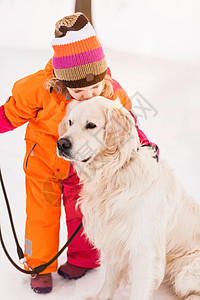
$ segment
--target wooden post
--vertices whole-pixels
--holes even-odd
[[[91,5],[92,7],[91,1],[93,0],[76,0],[75,3],[75,12],[80,12],[84,13],[89,20],[92,25],[93,25],[92,22],[92,10]]]

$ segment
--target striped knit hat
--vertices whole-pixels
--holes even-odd
[[[52,42],[52,46],[54,50],[53,65],[55,76],[65,84],[68,88],[76,88],[89,86],[97,83],[103,80],[107,71],[107,66],[105,56],[102,47],[90,22],[83,13],[77,13],[63,18],[56,23],[55,30],[55,37]]]

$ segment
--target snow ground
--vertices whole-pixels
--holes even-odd
[[[139,117],[140,128],[144,131],[150,140],[156,142],[160,148],[160,158],[168,161],[188,192],[200,201],[198,189],[200,174],[200,157],[199,153],[200,137],[200,124],[199,120],[200,104],[200,87],[199,83],[200,73],[200,65],[189,64],[164,60],[158,58],[126,53],[115,52],[107,49],[106,53],[109,64],[112,70],[113,78],[117,79],[131,96],[137,93],[134,100],[136,114],[141,115],[142,111],[138,102],[142,101],[146,108],[150,108],[145,119],[144,115]],[[45,295],[38,295],[32,292],[29,285],[29,276],[20,273],[9,264],[0,247],[0,299],[12,300],[18,298],[22,300],[28,299],[32,300],[44,298],[49,299],[58,299],[83,300],[88,295],[96,293],[102,285],[105,273],[105,263],[97,270],[91,271],[84,277],[76,281],[66,281],[57,274],[53,274],[54,286],[52,293]],[[22,166],[25,144],[23,138],[26,126],[0,136],[0,163],[5,181],[20,242],[23,247],[25,214],[25,201],[24,178]],[[18,79],[34,72],[43,67],[53,53],[49,51],[40,51],[8,49],[0,49],[1,64],[0,84],[1,88],[0,106],[2,105],[10,94],[13,83]],[[17,261],[15,248],[1,191],[0,192],[0,220],[5,240],[12,257]],[[162,286],[154,296],[154,300],[164,300],[175,299],[166,286]],[[60,245],[64,244],[66,240],[66,228],[63,213],[61,220]],[[116,292],[114,300],[128,300],[128,287]],[[66,261],[65,253],[59,260],[59,265]],[[138,93],[143,96],[138,101]],[[157,112],[156,116],[152,116]]]

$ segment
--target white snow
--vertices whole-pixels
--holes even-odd
[[[200,20],[199,16],[200,6],[199,0],[170,0],[166,1],[154,0],[142,0],[138,1],[128,0],[92,0],[93,20],[94,25],[99,37],[109,48],[129,51],[166,58],[173,60],[184,60],[188,62],[200,63],[200,44],[199,37]],[[74,5],[75,0],[0,0],[0,15],[1,35],[0,44],[5,47],[11,47],[35,49],[47,49],[50,41],[53,37],[55,22],[64,16],[73,13]]]
[[[147,111],[147,118],[139,117],[140,127],[151,141],[155,142],[160,147],[160,158],[168,161],[188,192],[200,202],[198,186],[200,177],[200,157],[199,153],[200,137],[200,124],[199,120],[200,104],[200,64],[199,49],[196,41],[192,37],[190,41],[190,48],[187,52],[182,47],[183,38],[180,36],[181,43],[174,48],[173,40],[178,40],[175,27],[175,33],[165,46],[165,51],[159,48],[160,54],[157,50],[159,33],[149,37],[149,40],[142,35],[143,31],[133,26],[133,32],[137,31],[138,41],[144,37],[143,44],[154,43],[150,52],[143,51],[142,43],[138,44],[134,52],[127,41],[127,47],[129,51],[125,51],[125,47],[119,51],[111,48],[117,48],[116,33],[112,36],[110,30],[106,31],[106,18],[103,23],[98,28],[98,33],[104,27],[101,37],[109,65],[112,71],[113,78],[119,81],[128,93],[130,97],[135,94],[134,100],[135,112],[140,116],[142,112],[138,101],[138,94],[142,95],[148,103],[144,102],[145,108],[150,108],[150,104],[154,107]],[[0,106],[4,103],[10,94],[13,83],[18,79],[34,72],[44,67],[46,63],[53,53],[50,45],[53,26],[48,27],[49,19],[53,17],[53,24],[58,18],[63,16],[64,9],[59,8],[56,18],[54,13],[56,9],[54,1],[49,1],[49,8],[45,1],[35,1],[36,8],[31,1],[29,14],[26,13],[29,1],[8,1],[2,0],[0,3],[2,36],[1,34],[0,61]],[[105,273],[105,261],[99,269],[90,272],[82,278],[76,281],[69,281],[62,279],[57,273],[53,274],[54,286],[52,293],[45,295],[37,295],[30,289],[29,276],[20,273],[9,264],[0,247],[0,299],[38,299],[42,297],[50,299],[58,299],[83,300],[86,296],[97,293],[103,282]],[[25,126],[0,136],[0,162],[7,190],[20,243],[23,248],[24,241],[25,203],[24,175],[22,165],[25,148],[24,136]],[[7,247],[14,260],[17,261],[16,251],[3,198],[2,192],[0,190],[0,222]],[[38,35],[45,12],[50,16],[46,25],[44,21],[44,32],[47,31],[48,40],[44,38],[49,49],[36,49],[33,45],[33,41],[38,42]],[[174,14],[169,17],[173,19],[173,27],[181,20],[190,16],[191,12],[198,8],[197,1],[191,1],[187,12],[186,0],[183,0],[185,14],[177,16],[178,6],[176,5]],[[166,286],[162,286],[153,298],[159,300],[175,299]],[[141,4],[137,7],[140,19],[148,28],[151,17],[155,16],[155,12],[160,8],[156,5],[158,1],[154,1],[154,8],[147,20],[141,13]],[[60,247],[66,242],[67,237],[64,212],[61,219]],[[129,287],[116,292],[114,300],[128,300]],[[116,1],[118,9],[116,16],[116,21],[119,16],[120,3],[124,4],[125,10],[129,7],[129,0]],[[199,22],[195,21],[196,27],[192,27],[189,18],[188,23],[194,35],[199,36]],[[104,4],[108,16],[107,10],[112,8],[108,1],[100,0],[94,8]],[[167,14],[162,7],[162,21],[167,26]],[[25,44],[20,50],[21,42],[27,38],[30,47],[25,48]],[[65,263],[66,257],[64,253],[59,260],[59,264]],[[72,1],[70,1],[70,10],[66,14],[72,13]],[[95,12],[98,22],[102,22],[99,15]],[[26,26],[24,33],[20,30],[22,25]],[[26,5],[24,11],[20,10],[22,4]],[[18,30],[18,35],[20,39],[16,36],[15,25]],[[123,17],[129,13],[122,10]],[[40,2],[42,6],[42,11],[38,6]],[[26,37],[31,31],[31,38]],[[121,24],[117,23],[119,32]],[[107,45],[109,40],[113,47]],[[30,12],[34,7],[34,15]],[[156,117],[152,115],[157,111]],[[194,18],[198,14],[195,11]],[[170,33],[173,34],[172,27]],[[139,101],[144,101],[142,97]],[[171,8],[170,4],[167,11]],[[9,34],[13,31],[13,35]]]

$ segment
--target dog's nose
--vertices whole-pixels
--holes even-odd
[[[57,146],[59,150],[64,151],[69,150],[72,146],[72,144],[70,140],[66,138],[62,138],[57,141]]]

